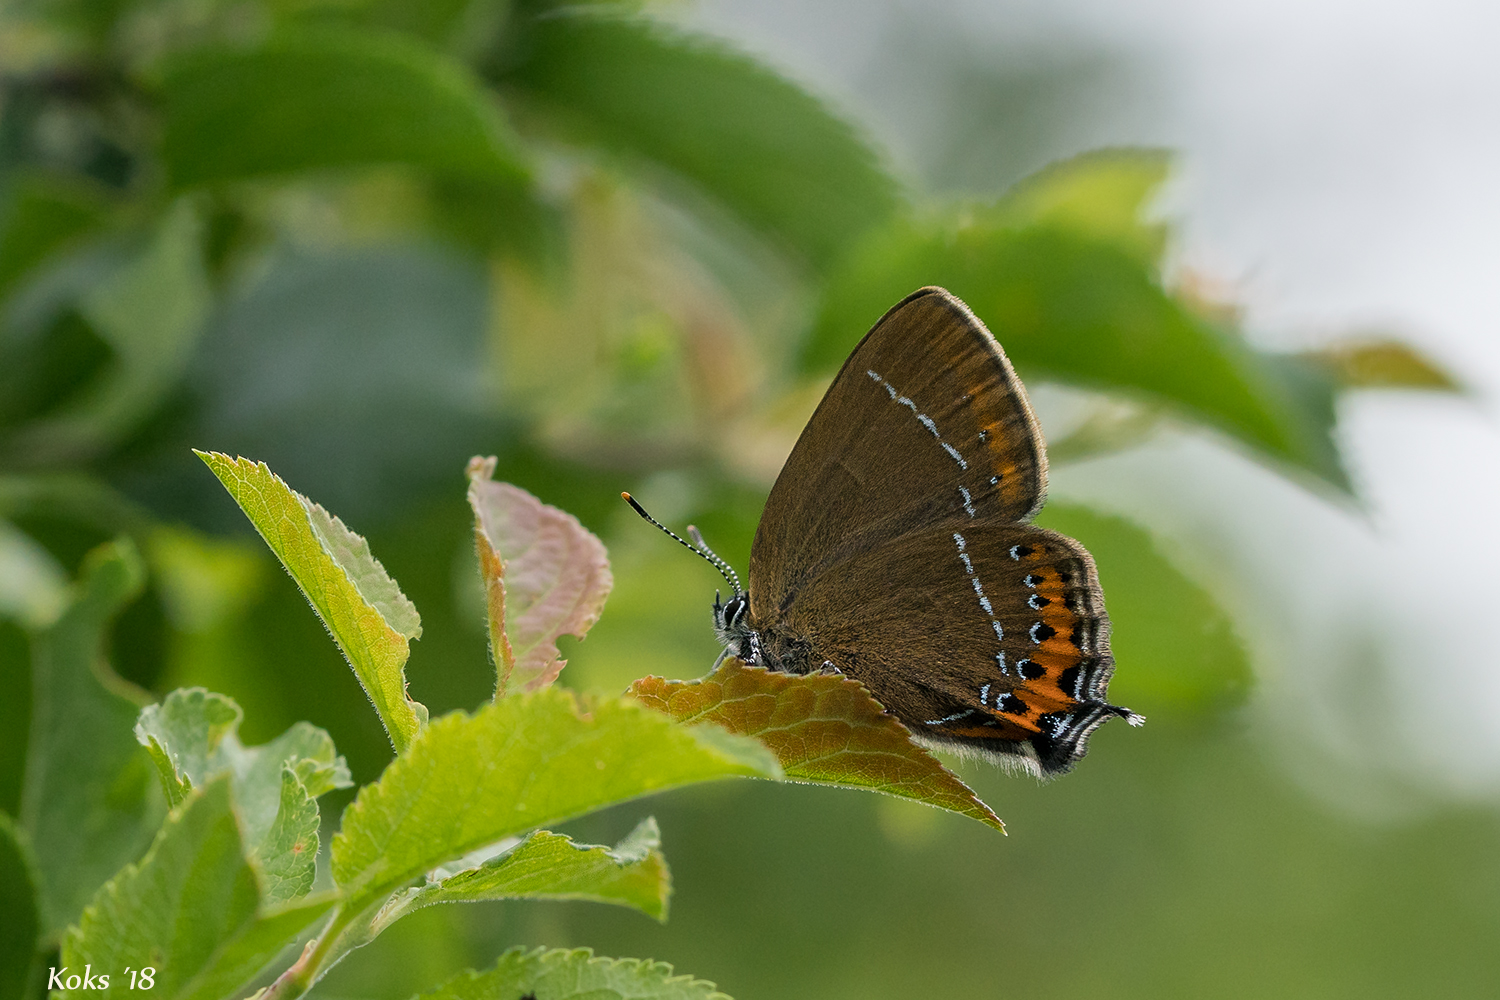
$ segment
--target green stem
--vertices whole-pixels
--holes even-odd
[[[299,959],[290,966],[260,996],[259,1000],[295,1000],[305,994],[311,987],[333,963],[328,961],[330,953],[345,929],[357,915],[342,903],[318,937],[308,943]]]

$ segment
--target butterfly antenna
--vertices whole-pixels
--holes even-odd
[[[736,595],[742,593],[739,579],[733,568],[707,545],[698,529],[690,524],[687,529],[689,535],[700,553],[710,560],[733,587]]]
[[[627,492],[622,492],[621,496],[635,511],[641,517],[715,567],[733,588],[736,596],[742,593],[739,580],[733,569],[727,563],[708,548],[695,527],[690,526],[688,531],[697,543],[696,547],[656,520]]]

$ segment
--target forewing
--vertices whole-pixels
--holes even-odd
[[[1045,494],[1046,458],[1041,436],[1023,387],[997,342],[963,303],[942,289],[925,287],[888,312],[853,351],[802,434],[769,496],[752,549],[749,586],[752,622],[770,620],[797,600],[803,588],[857,551],[878,546],[916,528],[953,517],[981,516],[1005,522],[1026,520],[1040,508]]]

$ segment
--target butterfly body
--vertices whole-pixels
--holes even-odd
[[[923,288],[892,308],[855,348],[805,429],[770,494],[752,548],[748,592],[715,604],[715,630],[729,655],[775,670],[797,673],[837,671],[858,680],[920,739],[942,748],[969,751],[1046,776],[1067,771],[1086,751],[1089,734],[1111,716],[1138,723],[1141,718],[1104,700],[1112,668],[1108,619],[1092,558],[1076,541],[1028,523],[1046,499],[1046,449],[1023,387],[999,345],[961,301],[940,288]]]

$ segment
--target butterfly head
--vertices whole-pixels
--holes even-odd
[[[726,603],[717,592],[713,609],[715,634],[723,647],[731,654],[748,663],[758,662],[758,645],[755,634],[748,625],[749,605],[749,593],[735,593]]]
[[[687,531],[692,540],[691,544],[657,521],[627,492],[621,495],[640,516],[714,566],[733,589],[733,595],[726,603],[717,591],[713,610],[715,634],[727,653],[751,664],[763,663],[760,653],[759,637],[748,625],[750,605],[748,593],[742,589],[739,578],[732,567],[706,544],[696,527],[689,525]]]

